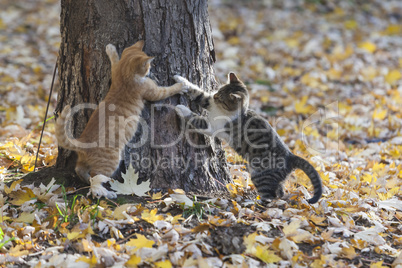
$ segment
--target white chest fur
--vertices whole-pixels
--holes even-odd
[[[232,113],[223,109],[220,109],[213,101],[210,106],[208,108],[208,120],[210,124],[211,132],[213,137],[217,137],[223,139],[228,142],[229,142],[230,136],[231,131],[229,129],[229,134],[225,128],[225,127],[228,123],[233,121],[237,117],[237,113]]]

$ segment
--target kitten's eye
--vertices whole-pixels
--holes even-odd
[[[218,94],[216,94],[212,97],[215,99],[218,99]]]

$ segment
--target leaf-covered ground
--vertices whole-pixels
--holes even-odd
[[[0,265],[48,267],[102,267],[106,266],[149,267],[263,267],[271,266],[340,267],[402,267],[402,79],[402,1],[328,1],[247,1],[247,5],[217,0],[209,2],[212,28],[217,56],[215,67],[217,77],[224,82],[229,71],[234,71],[247,83],[252,92],[251,107],[267,118],[294,152],[308,159],[319,170],[324,186],[324,197],[314,206],[305,201],[312,189],[308,178],[300,171],[294,172],[285,185],[286,198],[262,207],[257,203],[254,189],[239,159],[228,149],[227,153],[235,183],[228,186],[231,197],[207,200],[185,195],[181,190],[173,190],[165,195],[158,194],[140,199],[138,203],[120,205],[124,200],[112,202],[93,200],[52,183],[40,187],[24,186],[17,180],[9,187],[3,183],[33,170],[34,159],[59,43],[59,2],[52,0],[23,2],[1,1],[0,6],[0,178]],[[56,142],[52,134],[54,126],[49,120],[39,156],[39,167],[53,164],[57,153]]]

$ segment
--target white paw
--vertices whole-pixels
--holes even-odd
[[[175,109],[178,114],[183,116],[186,117],[190,116],[192,113],[192,111],[187,107],[183,105],[177,105],[175,108]]]
[[[108,198],[113,199],[117,198],[117,194],[115,192],[109,191],[102,185],[104,183],[110,181],[111,178],[103,175],[97,175],[95,176],[90,178],[90,192],[87,194],[92,193],[93,197],[99,198],[103,196]]]
[[[117,51],[115,46],[111,44],[108,44],[106,47],[106,52],[109,56],[110,57],[115,54],[117,54]]]
[[[188,93],[189,89],[188,85],[184,84],[186,83],[180,82],[181,83],[176,83],[181,86],[181,90],[180,93]]]
[[[177,83],[181,83],[185,84],[190,82],[189,81],[183,77],[179,75],[174,75],[173,78]]]
[[[174,80],[178,83],[182,83],[184,88],[185,86],[188,89],[200,90],[200,88],[196,85],[192,83],[185,78],[179,75],[174,75]]]

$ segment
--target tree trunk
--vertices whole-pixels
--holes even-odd
[[[145,40],[144,52],[155,58],[152,64],[151,77],[161,85],[166,86],[174,83],[172,78],[174,74],[180,74],[204,88],[211,89],[217,86],[213,76],[214,51],[207,9],[207,0],[196,1],[178,0],[173,1],[163,0],[158,1],[138,0],[61,0],[61,34],[62,38],[58,65],[60,84],[60,89],[56,111],[61,111],[66,104],[74,105],[85,103],[97,103],[105,97],[110,85],[110,63],[105,52],[106,45],[110,43],[115,45],[120,55],[124,48],[140,40]],[[173,109],[175,104],[189,104],[184,96],[175,96],[157,103],[148,103],[142,114],[143,120],[132,142],[137,146],[126,147],[124,154],[125,166],[130,162],[139,172],[141,181],[151,179],[151,188],[165,189],[170,188],[181,188],[187,191],[202,193],[224,190],[224,185],[230,181],[224,154],[219,143],[198,134],[189,134],[189,139],[181,137],[182,130],[180,120]],[[74,169],[76,154],[60,148],[56,166],[62,168]],[[77,138],[83,130],[93,110],[84,110],[74,120],[74,134]]]

